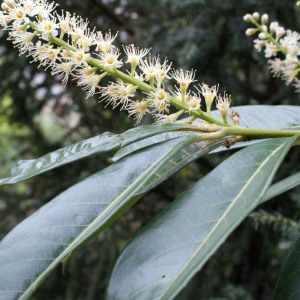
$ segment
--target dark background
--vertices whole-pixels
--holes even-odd
[[[245,36],[244,31],[252,25],[243,21],[243,15],[257,11],[269,14],[271,21],[277,21],[286,28],[298,31],[300,12],[294,1],[240,0],[177,0],[173,1],[127,0],[70,0],[58,1],[60,9],[79,14],[90,21],[90,26],[105,32],[111,29],[112,33],[119,31],[116,43],[119,47],[132,43],[141,48],[152,47],[152,55],[159,54],[173,63],[173,68],[196,69],[198,82],[211,85],[220,84],[220,91],[232,94],[232,105],[247,105],[251,104],[274,105],[284,104],[299,105],[300,99],[292,86],[286,87],[282,79],[271,77],[264,53],[257,53],[252,46],[253,38]],[[59,148],[89,137],[108,131],[119,133],[133,127],[134,121],[124,112],[104,108],[104,104],[96,97],[85,99],[85,95],[71,79],[65,89],[56,78],[25,56],[18,57],[18,52],[7,39],[7,31],[1,31],[0,39],[0,177],[8,176],[10,167],[18,160],[36,158]],[[111,270],[120,252],[134,234],[160,212],[181,193],[227,157],[230,153],[205,156],[171,177],[168,181],[150,192],[116,222],[76,254],[67,265],[66,275],[62,275],[62,268],[57,268],[31,299],[82,300],[102,299]],[[297,233],[297,229],[282,225],[282,218],[277,215],[277,221],[270,224],[257,224],[251,217],[245,220],[180,294],[176,299],[256,299],[271,299],[280,267],[290,245]],[[106,155],[98,155],[61,167],[15,185],[0,188],[0,240],[4,237],[13,227],[64,190],[91,174],[109,165],[108,160],[112,153]],[[300,206],[299,192],[297,188],[264,204],[259,208],[269,213],[277,212],[286,217],[297,221]],[[277,180],[299,170],[299,149],[292,149],[277,175]],[[150,124],[152,120],[145,118],[144,123]]]

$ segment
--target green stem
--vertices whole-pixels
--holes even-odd
[[[181,100],[184,104],[185,102],[186,90],[181,90]]]
[[[282,137],[291,137],[300,134],[300,130],[291,130],[271,129],[259,128],[255,128],[229,127],[224,127],[224,132],[225,130],[226,135],[236,135],[249,136],[255,138],[263,138]]]
[[[300,130],[290,130],[276,129],[256,128],[234,127],[227,127],[223,126],[213,125],[203,123],[198,125],[192,125],[185,128],[181,128],[180,131],[184,131],[197,132],[208,134],[222,132],[222,137],[229,136],[234,136],[239,141],[244,141],[246,136],[250,138],[250,139],[265,138],[289,137],[292,137],[296,135],[300,135]],[[300,136],[294,143],[293,145],[300,145]]]
[[[227,120],[227,116],[225,115],[226,116],[222,116],[224,123],[227,124],[228,123]]]
[[[134,77],[136,66],[137,65],[131,65],[131,71],[130,76],[133,77]]]

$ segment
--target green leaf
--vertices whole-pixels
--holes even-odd
[[[102,134],[98,136],[84,140],[63,148],[57,150],[37,159],[29,160],[20,160],[12,169],[9,178],[0,179],[0,185],[7,184],[13,184],[60,166],[86,157],[97,153],[101,153],[119,149],[120,148],[140,140],[166,132],[188,128],[188,125],[180,124],[173,124],[171,125],[164,125],[156,126],[148,125],[135,128],[118,135],[108,132]],[[169,137],[172,138],[176,137],[176,134],[169,133]]]
[[[147,226],[130,242],[121,255],[114,269],[108,286],[107,295],[108,300],[116,299],[171,300],[184,287],[192,276],[197,272],[228,236],[257,205],[264,196],[272,180],[275,173],[293,142],[295,138],[281,138],[279,139],[270,139],[250,146],[234,154],[174,201],[166,210]]]
[[[117,135],[112,133],[107,132],[100,135],[57,150],[37,159],[29,160],[21,160],[14,166],[8,178],[0,179],[0,185],[16,183],[60,166],[86,157],[97,153],[101,153],[115,150],[126,147],[116,154],[113,159],[115,161],[137,150],[159,142],[164,139],[171,139],[179,136],[183,133],[173,132],[169,132],[175,130],[188,129],[188,125],[177,123],[179,124],[153,125],[148,125],[142,126],[129,130],[122,134]],[[285,128],[298,125],[300,124],[300,108],[296,106],[247,106],[235,107],[234,109],[242,115],[241,126],[255,127],[276,128]],[[257,140],[245,143],[239,143],[231,148],[244,147],[257,142]],[[216,152],[227,150],[226,148],[221,147],[213,151]],[[211,113],[218,116],[219,112],[215,111]],[[271,117],[266,118],[266,115]]]
[[[247,127],[258,128],[283,129],[290,129],[299,130],[300,126],[295,126],[300,124],[300,108],[293,106],[277,106],[252,105],[248,106],[234,107],[234,110],[239,112],[242,116],[241,121],[241,126]],[[121,148],[117,152],[112,159],[113,162],[139,149],[157,143],[167,138],[171,138],[170,133],[158,135],[144,139]],[[212,153],[245,147],[261,141],[260,139],[247,142],[241,142],[234,145],[229,149],[222,146],[210,152]],[[220,117],[219,110],[211,112],[214,116]],[[182,120],[186,121],[190,118],[185,118],[177,122],[179,125]],[[198,120],[200,124],[202,122]],[[177,133],[178,135],[183,133]],[[267,118],[266,116],[271,116]]]
[[[183,159],[189,162],[189,158],[198,153],[205,153],[210,150],[212,146],[203,149],[193,146],[194,152],[186,152],[186,146],[199,136],[187,134],[181,137],[164,142],[147,148],[123,159],[68,189],[20,224],[6,236],[0,244],[0,296],[7,297],[4,299],[15,299],[19,297],[26,299],[31,295],[56,266],[84,244],[90,239],[110,224],[140,198],[140,194],[159,182],[166,172],[170,173],[169,169],[172,164],[174,172]],[[169,167],[164,168],[167,163],[171,163]]]
[[[239,113],[241,118],[240,121],[240,125],[245,127],[256,128],[260,128],[281,129],[294,126],[300,126],[300,106],[282,105],[275,106],[267,105],[249,105],[247,106],[241,106],[233,107],[233,109]],[[220,113],[214,110],[213,114],[220,117]]]
[[[279,274],[275,290],[274,300],[296,300],[300,299],[300,236],[299,234],[291,247],[288,254],[283,266]]]
[[[267,201],[275,197],[276,196],[281,194],[299,185],[300,183],[300,172],[297,173],[292,175],[272,185],[269,189],[265,196],[260,203],[266,202]]]
[[[300,106],[281,105],[277,106],[261,105],[249,105],[247,106],[241,106],[233,107],[234,111],[237,111],[240,115],[240,126],[252,128],[258,128],[281,129],[290,129],[299,130],[300,120]],[[244,142],[238,143],[232,146],[229,150],[248,146],[256,143],[262,140],[252,140],[254,141]],[[227,151],[226,147],[220,147],[215,149],[212,153],[223,151]],[[212,114],[216,116],[220,117],[219,111],[213,111]]]

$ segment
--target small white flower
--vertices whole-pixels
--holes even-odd
[[[230,96],[229,96],[224,93],[224,95],[223,97],[220,95],[216,97],[217,103],[217,105],[216,105],[221,114],[221,117],[222,115],[223,119],[226,119],[229,107],[230,107]]]
[[[58,63],[54,65],[51,73],[53,76],[56,75],[57,75],[60,80],[62,80],[63,84],[66,85],[70,74],[72,74],[72,68],[73,64],[70,62],[64,62],[62,63]]]
[[[168,107],[169,107],[170,99],[169,93],[167,92],[163,89],[159,89],[152,93],[149,93],[148,96],[148,100],[152,101],[151,102],[150,106],[152,107],[156,107],[154,111],[158,111],[159,113],[164,112],[164,111],[169,112]]]
[[[45,19],[37,25],[38,30],[42,33],[42,39],[47,40],[49,40],[49,36],[50,34],[55,37],[56,36],[58,35],[58,30],[56,30],[60,27],[56,23],[48,19]]]
[[[279,41],[282,46],[282,47],[287,48],[289,46],[294,45],[298,45],[298,43],[300,39],[300,35],[299,33],[295,31],[287,30],[286,33],[285,37],[280,39]]]
[[[298,61],[298,57],[296,57],[300,54],[300,50],[298,46],[299,45],[291,45],[287,47],[287,52],[286,56],[287,58],[291,58],[292,60],[292,61],[296,62]]]
[[[228,110],[230,106],[230,96],[226,95],[228,94],[225,94],[225,92],[223,97],[220,95],[216,97],[217,103],[217,105],[216,105],[219,110]]]
[[[107,87],[102,87],[101,90],[101,98],[100,102],[103,101],[109,102],[108,103],[113,105],[113,109],[117,106],[121,104],[122,104],[121,110],[123,109],[127,109],[128,104],[131,100],[132,97],[134,97],[134,91],[138,88],[130,84],[122,82],[117,82],[119,83],[112,83]]]
[[[45,19],[53,18],[52,10],[53,11],[59,5],[53,2],[42,1],[38,1],[36,2],[35,3],[35,8],[36,14],[40,20]]]
[[[87,96],[86,98],[88,98],[94,95],[96,91],[96,88],[101,89],[101,88],[98,84],[101,78],[101,75],[95,73],[94,68],[93,68],[89,66],[78,70],[75,76],[73,76],[79,79],[77,85],[83,87],[82,89],[86,92]]]
[[[200,89],[196,88],[204,97],[205,99],[206,105],[210,107],[214,99],[217,95],[218,90],[219,86],[220,85],[216,85],[211,87],[210,88],[207,84],[203,83],[202,84],[200,87]]]
[[[289,85],[296,77],[299,71],[299,70],[295,64],[288,64],[287,66],[286,64],[282,71],[282,76],[286,83],[286,85]]]
[[[86,60],[86,59],[90,57],[90,55],[89,53],[85,53],[85,50],[81,48],[78,48],[77,50],[73,52],[74,51],[67,52],[67,56],[63,56],[64,59],[68,60],[74,64],[74,65],[78,66],[83,65],[87,65]],[[65,51],[64,53],[66,53]]]
[[[37,11],[36,5],[37,3],[31,0],[30,0],[23,1],[23,7],[25,11],[28,16],[32,17],[38,14],[38,9]]]
[[[194,80],[195,75],[195,71],[193,70],[188,70],[184,72],[183,71],[181,68],[179,71],[177,70],[170,72],[170,76],[174,79],[176,80],[179,85],[181,90],[187,90],[188,87],[190,83],[195,81],[197,80]]]
[[[122,60],[118,60],[118,58],[120,55],[119,50],[115,50],[113,49],[111,50],[100,54],[101,60],[103,67],[111,71],[112,71],[115,69],[119,68],[123,65]]]
[[[160,67],[159,58],[157,57],[151,58],[149,55],[149,59],[141,60],[139,66],[143,73],[145,77],[145,80],[150,81],[154,80],[160,69]]]
[[[153,114],[154,120],[155,118],[155,123],[156,125],[165,124],[172,124],[176,121],[179,116],[179,114],[177,113],[175,113],[170,115],[158,114]]]
[[[89,47],[93,44],[93,35],[88,32],[86,32],[85,35],[83,35],[79,38],[77,42],[79,46],[80,46],[87,52],[89,51]]]
[[[133,66],[134,67],[138,65],[142,57],[143,57],[149,53],[150,49],[141,49],[141,50],[133,45],[132,43],[131,45],[127,46],[123,46],[124,51],[127,56],[127,61],[125,61],[131,64],[131,66]]]
[[[88,27],[88,22],[84,21],[81,17],[73,15],[72,17],[67,16],[67,17],[69,21],[69,27],[67,30],[68,35],[71,37],[72,42],[76,42],[85,35]]]
[[[118,102],[119,98],[118,91],[118,87],[115,83],[111,83],[106,87],[101,87],[101,98],[102,98],[99,102],[105,101],[107,104],[105,107],[112,103],[114,109],[119,103]]]
[[[33,47],[32,39],[34,36],[35,35],[30,32],[22,32],[18,34],[15,34],[13,44],[15,44],[16,47],[18,47],[21,55],[25,54],[26,52],[31,50]],[[11,38],[14,35],[10,35],[10,40]]]
[[[136,122],[135,126],[136,126],[140,123],[143,116],[147,114],[147,113],[150,114],[150,112],[148,108],[148,101],[142,100],[143,101],[139,101],[133,102],[135,101],[130,102],[128,106],[127,104],[126,110],[128,110],[129,116],[133,116],[133,119],[137,121]]]
[[[270,58],[268,57],[275,56],[276,56],[278,50],[276,46],[277,45],[275,45],[272,43],[266,43],[265,46],[265,57]]]
[[[256,39],[254,41],[254,47],[259,53],[264,46],[265,46],[265,42],[264,40]]]
[[[192,96],[188,96],[186,101],[188,105],[189,109],[189,111],[195,110],[199,110],[200,108],[201,99],[200,98],[197,94],[193,93],[193,95]]]
[[[29,22],[29,18],[26,13],[25,9],[22,7],[16,7],[16,8],[11,10],[9,15],[10,15],[11,20],[12,20],[18,23],[19,24],[23,23],[27,23]]]
[[[58,48],[54,48],[54,46],[52,45],[44,45],[38,56],[38,58],[40,61],[40,65],[44,66],[48,66],[44,69],[47,69],[48,67],[52,67],[58,62],[56,61],[60,61],[59,55],[60,51],[60,49]]]
[[[96,32],[95,42],[94,42],[96,46],[96,51],[99,51],[104,53],[110,51],[114,48],[114,44],[113,46],[112,43],[116,37],[117,36],[117,32],[116,35],[112,36],[110,31],[103,36],[102,32],[101,31],[97,31],[99,32]]]
[[[58,22],[60,29],[64,31],[65,32],[66,32],[70,29],[71,19],[71,14],[68,12],[67,11],[64,16],[64,12],[62,10],[62,15],[58,15],[56,12],[57,19],[58,17]]]
[[[40,61],[40,63],[39,67],[48,65],[47,69],[49,66],[54,67],[57,62],[57,61],[61,61],[59,56],[60,52],[60,48],[54,48],[54,45],[45,45],[38,41],[31,49],[28,55],[32,55],[34,61]]]
[[[167,75],[171,67],[172,63],[169,65],[166,63],[168,62],[167,59],[165,59],[163,64],[160,64],[159,69],[155,77],[158,83],[162,82],[165,78],[170,79],[171,79],[171,77]]]
[[[272,73],[274,77],[279,77],[284,67],[284,62],[278,58],[273,59],[275,60],[270,60],[269,58],[268,62],[270,66],[269,65],[269,69],[271,69],[271,73]]]

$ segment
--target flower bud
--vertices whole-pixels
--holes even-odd
[[[16,4],[14,0],[5,0],[4,3],[5,1],[5,5],[6,3],[8,7],[12,9],[14,9],[16,6]]]
[[[251,14],[246,14],[243,18],[244,21],[246,22],[250,22],[254,19],[253,18]]]
[[[267,39],[267,37],[265,33],[262,32],[258,35],[259,39],[263,40]]]
[[[10,8],[6,3],[2,3],[1,6],[2,10],[7,12],[11,9]]]
[[[250,28],[248,29],[247,29],[245,33],[247,36],[251,36],[255,34],[257,31],[257,29],[255,28]]]
[[[262,24],[266,24],[268,22],[269,18],[268,14],[263,14],[261,18],[261,22]]]
[[[267,42],[265,40],[261,40],[257,39],[258,40],[254,40],[256,46],[255,47],[259,52],[261,49],[262,48],[265,46],[265,42]]]
[[[279,26],[278,28],[277,26],[276,32],[276,36],[278,39],[282,37],[285,33],[285,29],[283,27]]]
[[[273,34],[276,30],[279,25],[278,22],[271,22],[270,27],[270,33]]]
[[[296,6],[300,7],[300,1],[297,1]]]
[[[268,32],[268,27],[265,25],[262,26],[262,27],[264,31]]]
[[[258,12],[254,12],[256,13],[252,13],[254,14],[252,15],[254,20],[257,21],[258,20],[260,16]]]

